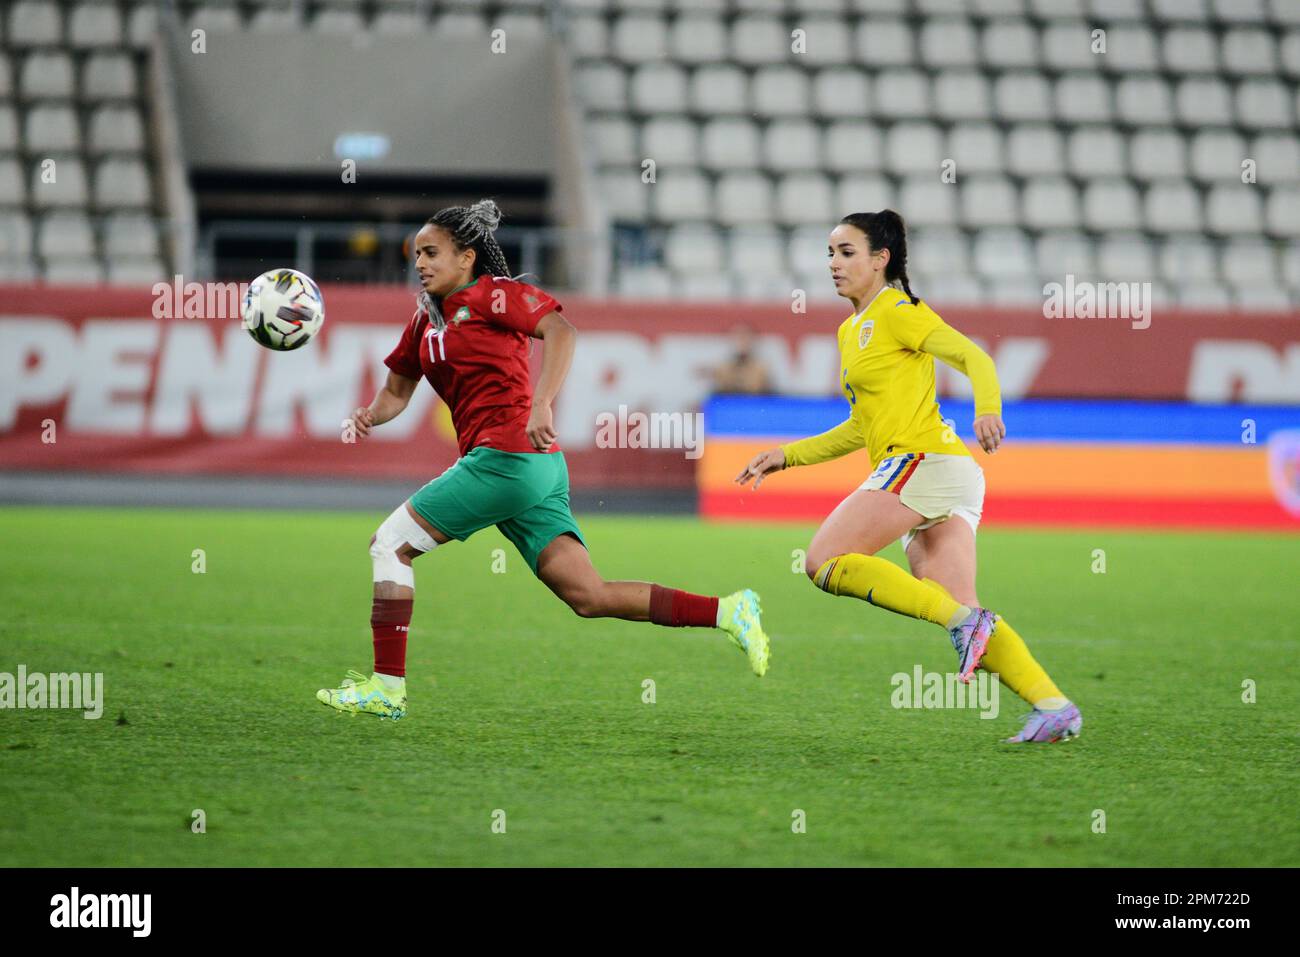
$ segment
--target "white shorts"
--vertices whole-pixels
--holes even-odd
[[[934,453],[903,453],[883,459],[860,488],[868,490],[881,490],[898,494],[902,504],[921,514],[925,520],[908,531],[900,540],[905,550],[919,531],[929,528],[955,515],[964,519],[975,532],[980,521],[985,491],[984,472],[971,456]]]

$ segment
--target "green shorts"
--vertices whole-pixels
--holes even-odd
[[[417,512],[449,537],[462,541],[483,528],[495,525],[515,546],[536,575],[539,553],[560,534],[570,533],[586,547],[569,505],[569,479],[564,453],[510,453],[482,446],[475,448],[411,496],[410,503]]]

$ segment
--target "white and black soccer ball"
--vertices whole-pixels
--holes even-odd
[[[323,325],[325,315],[323,298],[318,286],[308,275],[290,268],[279,268],[265,272],[250,283],[242,304],[242,324],[254,340],[264,347],[277,351],[290,351],[300,348],[313,338]]]

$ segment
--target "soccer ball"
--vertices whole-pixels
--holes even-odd
[[[250,283],[242,303],[242,325],[260,345],[276,351],[292,351],[306,344],[322,327],[324,319],[323,297],[316,283],[304,273],[288,268],[279,268],[263,273]]]

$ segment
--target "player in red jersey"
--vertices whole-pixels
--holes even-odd
[[[748,588],[723,598],[697,595],[646,582],[606,580],[594,569],[570,507],[567,465],[558,444],[551,407],[571,364],[577,332],[561,314],[561,304],[538,287],[510,278],[505,258],[493,234],[501,215],[494,201],[484,200],[467,207],[446,207],[430,219],[415,237],[415,264],[423,288],[418,308],[386,362],[389,377],[369,406],[354,411],[351,424],[361,437],[404,411],[421,378],[425,378],[449,407],[461,455],[457,462],[398,507],[378,528],[371,542],[374,594],[371,618],[375,664],[371,677],[353,671],[340,688],[319,690],[317,700],[338,710],[398,719],[406,712],[405,653],[414,595],[413,559],[493,524],[513,542],[538,578],[582,618],[609,617],[664,625],[718,627],[746,654],[756,675],[766,673],[770,647],[761,625],[758,596]],[[531,385],[528,358],[530,338],[544,341],[542,368],[535,391]]]

